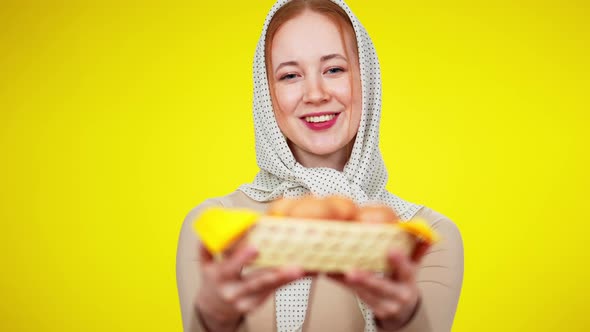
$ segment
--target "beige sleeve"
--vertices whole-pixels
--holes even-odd
[[[442,239],[430,248],[423,258],[418,274],[418,284],[421,294],[421,301],[418,309],[411,321],[398,332],[425,332],[429,331],[444,332],[451,331],[462,285],[464,264],[462,237],[456,225],[446,217],[428,208],[424,208],[415,216],[425,220],[435,229]]]
[[[192,228],[193,220],[206,208],[212,206],[218,206],[222,205],[218,200],[210,199],[201,204],[188,213],[182,225],[177,249],[176,268],[177,285],[178,289],[181,311],[184,332],[208,332],[201,323],[195,309],[194,300],[201,286],[200,275],[199,269],[200,265],[198,250],[198,245],[199,241]],[[242,324],[237,332],[246,332],[245,324]]]

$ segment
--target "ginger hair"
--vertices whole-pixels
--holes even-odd
[[[287,3],[276,12],[268,26],[265,39],[265,59],[267,71],[268,82],[272,82],[271,67],[271,46],[275,35],[281,26],[286,22],[300,15],[306,11],[310,11],[324,15],[331,19],[337,26],[341,35],[343,45],[352,47],[354,54],[347,55],[352,59],[352,55],[358,60],[358,51],[354,29],[351,21],[346,12],[339,6],[335,3],[329,0],[292,0]],[[353,37],[353,45],[347,45],[345,33]]]

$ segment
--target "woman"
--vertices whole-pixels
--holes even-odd
[[[448,331],[451,327],[461,288],[463,269],[463,254],[460,233],[451,221],[430,209],[406,202],[386,191],[387,174],[378,147],[378,134],[380,115],[380,76],[377,58],[370,38],[346,4],[340,0],[279,0],[269,12],[256,53],[254,67],[254,110],[257,158],[260,170],[253,183],[244,185],[228,196],[207,200],[189,213],[181,231],[177,260],[177,279],[185,331]],[[214,205],[249,208],[264,211],[270,202],[281,197],[298,197],[310,193],[321,195],[339,194],[350,197],[359,203],[378,201],[392,206],[404,221],[418,216],[428,221],[442,236],[443,240],[428,250],[420,262],[391,251],[388,261],[397,274],[386,277],[362,271],[354,271],[344,276],[327,278],[307,276],[296,267],[269,269],[243,275],[242,270],[256,255],[255,248],[241,248],[227,254],[223,261],[216,261],[199,245],[190,225],[203,208]]]

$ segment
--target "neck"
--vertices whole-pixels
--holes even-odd
[[[342,172],[349,158],[352,148],[352,144],[330,154],[318,155],[301,149],[290,142],[287,142],[296,160],[303,166],[309,168],[325,167],[334,169]]]

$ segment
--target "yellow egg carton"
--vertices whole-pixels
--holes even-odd
[[[257,248],[259,254],[252,265],[271,267],[290,265],[295,265],[309,271],[330,272],[344,272],[356,268],[379,272],[387,271],[387,261],[386,257],[388,249],[397,248],[407,255],[411,255],[418,241],[432,243],[438,240],[438,236],[424,221],[416,220],[398,223],[365,223],[348,221],[267,216],[250,210],[241,209],[209,208],[202,213],[193,224],[195,231],[206,248],[214,255],[219,255],[243,236],[247,243]]]

